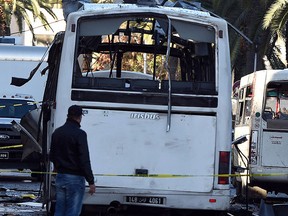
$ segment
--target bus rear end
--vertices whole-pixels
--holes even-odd
[[[55,100],[56,104],[52,110],[51,132],[65,122],[66,109],[73,104],[82,105],[85,115],[81,122],[82,127],[87,133],[92,167],[98,191],[92,196],[87,193],[83,201],[85,205],[104,206],[109,209],[116,207],[156,207],[166,209],[178,209],[225,210],[229,208],[230,194],[229,185],[231,126],[231,83],[228,39],[226,21],[211,17],[208,13],[195,9],[130,5],[104,5],[84,4],[84,10],[72,14],[68,19],[63,45],[59,70],[54,70],[58,77],[56,94],[48,92],[44,98]],[[54,82],[52,77],[47,84]]]

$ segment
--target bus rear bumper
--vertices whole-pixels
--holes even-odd
[[[139,190],[124,188],[104,188],[98,187],[95,194],[91,195],[88,192],[88,188],[84,197],[83,204],[85,205],[114,206],[115,204],[119,206],[128,206],[151,207],[155,207],[169,209],[180,209],[203,210],[228,210],[230,206],[230,190],[215,190],[210,193],[193,193],[177,191],[159,191]]]

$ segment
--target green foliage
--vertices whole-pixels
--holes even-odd
[[[51,27],[41,9],[43,9],[48,12],[48,14],[54,18],[54,19],[58,19],[52,10],[52,7],[50,3],[48,3],[44,0],[28,0],[30,1],[24,0],[0,0],[0,4],[3,11],[3,17],[6,26],[10,26],[11,20],[11,15],[15,15],[18,27],[21,33],[23,30],[23,20],[28,26],[28,27],[32,33],[34,40],[34,31],[32,26],[32,22],[38,19],[41,21],[45,29],[51,29]],[[33,17],[33,21],[32,19],[31,21],[28,15],[28,11],[32,12]]]
[[[276,0],[270,7],[266,13],[263,22],[263,29],[270,29],[272,34],[278,35],[277,36],[277,37],[281,38],[285,37],[282,35],[284,34],[283,29],[285,29],[286,21],[287,23],[288,13],[288,1],[284,0]]]
[[[229,34],[231,54],[231,64],[237,78],[252,72],[254,68],[254,57],[257,56],[257,64],[256,70],[265,69],[266,61],[268,61],[272,68],[278,69],[284,67],[283,59],[280,58],[281,51],[277,45],[277,40],[286,40],[285,32],[288,15],[288,0],[245,0],[241,1],[237,0],[199,0],[199,2],[203,2],[203,6],[209,2],[210,6],[209,10],[225,19],[248,37],[253,43],[253,45],[251,44],[232,29],[230,29]]]

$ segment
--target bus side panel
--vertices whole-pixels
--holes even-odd
[[[274,132],[265,131],[263,132],[262,153],[262,166],[280,167],[284,168],[288,167],[288,159],[287,155],[288,149],[288,133],[284,132]]]
[[[91,162],[93,170],[96,175],[96,181],[98,186],[116,187],[127,187],[141,189],[149,189],[172,190],[196,192],[210,192],[213,188],[213,181],[214,175],[216,117],[208,116],[177,114],[172,115],[170,132],[166,132],[167,114],[103,110],[88,110],[88,114],[82,119],[82,127],[87,132],[90,152]],[[135,177],[136,174],[140,174],[147,172],[152,177]]]

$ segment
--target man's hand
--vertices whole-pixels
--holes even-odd
[[[96,191],[96,187],[95,184],[91,184],[90,186],[89,184],[89,194],[93,195]]]

